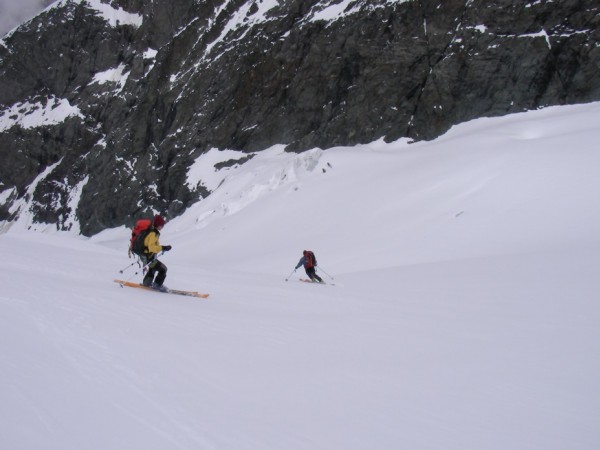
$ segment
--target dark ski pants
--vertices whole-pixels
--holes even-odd
[[[165,265],[157,259],[156,259],[148,265],[148,269],[143,281],[144,286],[151,286],[153,283],[159,286],[162,286],[166,277],[167,270],[167,266]]]
[[[315,279],[320,282],[324,281],[322,279],[322,278],[317,275],[314,267],[306,268],[305,266],[305,270],[307,275],[310,279],[314,281]]]

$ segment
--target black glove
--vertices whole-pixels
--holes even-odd
[[[172,248],[172,246],[170,245],[164,245],[163,247],[162,245],[162,250],[166,252],[167,251],[171,250]]]

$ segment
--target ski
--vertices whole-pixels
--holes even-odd
[[[166,293],[185,296],[201,298],[208,298],[209,294],[205,293],[201,293],[194,291],[189,291],[173,289],[168,289],[165,291],[160,291],[144,285],[137,283],[123,280],[115,279],[114,282],[119,284],[121,287],[125,286],[129,287],[142,289],[160,293]]]
[[[299,281],[304,282],[316,284],[325,285],[327,284],[324,280],[323,282],[313,281],[309,279],[300,278]]]

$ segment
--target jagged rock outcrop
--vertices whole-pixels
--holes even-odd
[[[187,169],[197,156],[214,147],[256,152],[276,144],[286,144],[289,152],[368,142],[384,137],[388,142],[405,136],[414,140],[433,139],[455,124],[482,116],[494,116],[547,106],[600,100],[600,6],[597,1],[419,0],[286,0],[278,3],[255,0],[230,0],[147,2],[140,0],[63,0],[0,41],[0,220],[11,221],[26,213],[36,222],[55,224],[61,230],[77,225],[81,233],[89,236],[105,228],[131,223],[132,217],[151,208],[173,218],[209,191],[186,183]]]

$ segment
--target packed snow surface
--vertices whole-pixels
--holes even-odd
[[[188,181],[195,186],[205,179],[213,194],[166,224],[160,240],[174,248],[160,258],[169,268],[166,286],[211,293],[205,300],[119,287],[113,278],[141,280],[140,269],[127,258],[128,229],[108,230],[90,239],[64,233],[26,231],[31,222],[19,222],[0,237],[0,441],[5,449],[358,450],[595,450],[600,447],[600,172],[600,103],[555,108],[462,124],[435,141],[410,144],[404,141],[286,154],[279,145],[238,164],[216,165],[219,161],[240,160],[243,155],[229,150],[219,157],[215,150],[194,164]],[[292,272],[304,249],[315,251],[326,286],[299,282],[303,269]]]

